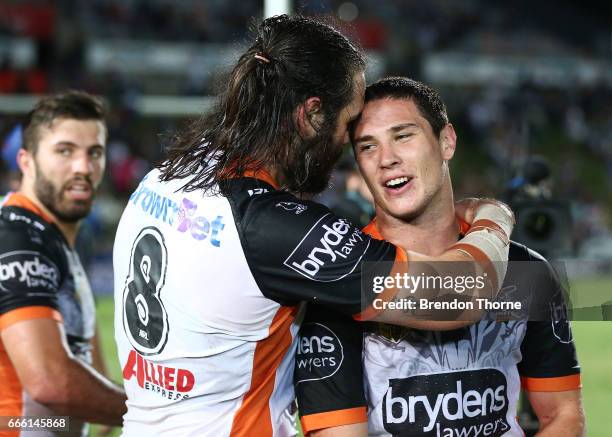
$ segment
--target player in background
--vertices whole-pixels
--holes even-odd
[[[357,228],[319,204],[300,197],[324,190],[347,137],[347,124],[359,115],[363,104],[365,62],[360,52],[337,30],[313,19],[283,15],[265,19],[255,31],[255,38],[234,67],[215,107],[187,132],[183,132],[169,150],[167,159],[145,177],[130,199],[119,224],[114,247],[115,297],[115,333],[128,401],[128,411],[124,419],[124,435],[283,436],[295,433],[290,407],[294,399],[292,379],[296,333],[301,321],[301,303],[316,301],[362,320],[371,318],[438,329],[448,328],[449,324],[416,320],[400,311],[375,311],[371,291],[361,295],[361,261],[386,261],[400,272],[410,267],[406,259],[433,259],[366,236]],[[484,203],[464,210],[468,222],[478,224],[465,251],[452,249],[436,258],[465,261],[480,269],[471,254],[483,252],[487,260],[507,260],[507,239],[513,224],[512,214],[502,205]],[[396,290],[388,290],[384,297],[391,299]],[[493,293],[500,287],[495,279]]]
[[[70,430],[57,435],[87,435],[87,422],[119,426],[126,408],[124,392],[95,369],[103,368],[95,336],[95,310],[93,297],[88,280],[74,248],[80,221],[89,213],[104,172],[107,135],[102,105],[99,100],[83,92],[72,91],[43,98],[30,112],[24,125],[22,146],[17,155],[18,165],[23,175],[20,189],[5,196],[0,212],[0,416],[31,416],[70,416]],[[20,435],[1,423],[0,436],[5,437]],[[39,436],[56,435],[40,431]]]
[[[300,335],[296,366],[297,396],[304,432],[311,436],[445,436],[449,435],[524,436],[516,420],[517,406],[521,383],[540,421],[540,436],[581,436],[584,432],[584,416],[581,405],[580,376],[568,320],[552,318],[546,305],[546,320],[527,320],[519,316],[503,322],[497,322],[493,311],[484,320],[469,327],[443,332],[426,331],[376,324],[365,326],[319,306],[309,305]],[[457,138],[439,94],[424,84],[405,78],[386,78],[367,87],[364,110],[350,132],[357,163],[375,200],[376,218],[363,230],[374,238],[384,239],[432,256],[442,253],[457,242],[467,230],[455,214],[449,163],[455,153]],[[536,295],[553,300],[560,299],[558,284],[549,264],[538,254],[512,241],[509,256],[510,261],[502,293],[509,292],[509,300]]]

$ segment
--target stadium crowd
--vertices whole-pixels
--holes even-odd
[[[141,114],[134,102],[141,96],[151,94],[198,96],[214,92],[224,72],[215,64],[203,71],[194,68],[180,78],[165,76],[161,80],[117,70],[97,71],[91,68],[89,47],[96,41],[132,41],[210,44],[220,50],[244,41],[250,21],[262,13],[263,3],[253,0],[241,2],[239,7],[230,2],[106,0],[68,2],[39,0],[28,2],[2,2],[0,32],[6,42],[15,37],[32,40],[35,54],[28,66],[18,63],[5,44],[0,52],[0,94],[34,95],[69,88],[83,89],[104,96],[111,105],[109,124],[109,175],[103,185],[95,215],[88,221],[105,236],[96,243],[95,252],[108,252],[120,209],[142,175],[159,159],[170,134],[184,123],[186,117]],[[514,84],[486,81],[475,84],[434,83],[449,103],[451,115],[462,138],[461,147],[468,152],[453,163],[458,195],[502,194],[529,154],[545,155],[553,169],[553,192],[556,197],[571,200],[574,225],[573,246],[576,251],[590,238],[609,234],[612,213],[608,199],[612,176],[612,81],[608,76],[585,83],[570,78],[567,84],[547,83],[528,75]],[[340,24],[372,54],[381,55],[382,74],[401,74],[428,81],[426,66],[428,54],[455,51],[480,55],[506,53],[575,55],[598,61],[606,52],[605,26],[596,9],[567,4],[556,9],[556,20],[546,20],[546,1],[534,6],[529,2],[492,6],[480,0],[418,2],[358,0],[351,2],[305,2],[294,7],[300,12],[313,15],[334,14]],[[21,115],[4,108],[0,123],[4,156],[0,184],[3,192],[10,188],[15,166],[11,158],[11,134]]]

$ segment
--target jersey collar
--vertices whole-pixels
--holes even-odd
[[[3,202],[2,206],[13,206],[22,208],[31,212],[39,216],[44,220],[49,223],[53,224],[54,220],[37,205],[30,199],[22,193],[14,192],[9,192]]]
[[[370,223],[363,228],[363,232],[369,235],[373,238],[379,240],[384,240],[384,237],[382,236],[378,227],[376,217],[374,217],[370,222]],[[469,230],[470,226],[468,223],[458,217],[456,218],[460,228],[460,234],[463,236]]]
[[[247,170],[242,176],[247,177],[258,179],[263,181],[269,184],[273,187],[278,190],[279,186],[275,179],[271,175],[267,170],[263,169],[257,170]]]

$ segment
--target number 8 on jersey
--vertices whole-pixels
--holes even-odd
[[[163,236],[156,227],[146,227],[139,233],[132,246],[129,271],[123,295],[123,326],[131,344],[139,352],[144,355],[152,355],[159,354],[165,346],[168,336],[168,318],[160,295],[164,284],[167,265],[167,251]]]

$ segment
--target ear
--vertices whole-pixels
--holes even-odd
[[[448,122],[442,130],[441,129],[439,140],[440,140],[441,150],[442,156],[445,161],[449,161],[454,156],[456,145],[457,137],[453,125]]]
[[[34,165],[34,159],[32,154],[28,151],[22,148],[20,148],[17,154],[16,160],[19,168],[24,176],[32,176],[35,170]]]
[[[321,101],[320,97],[310,97],[302,104],[297,109],[296,117],[297,125],[302,136],[307,137],[313,137],[323,124],[323,117]]]

